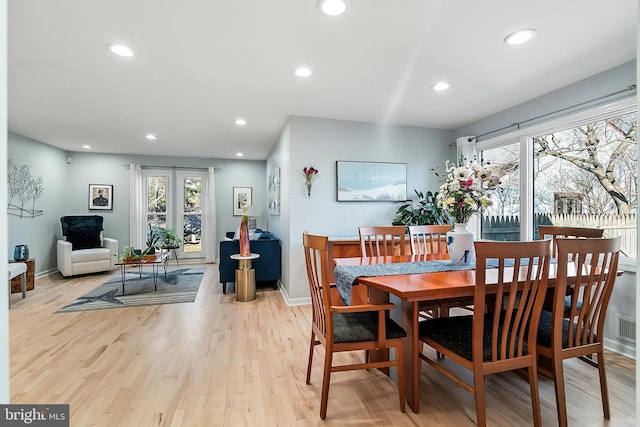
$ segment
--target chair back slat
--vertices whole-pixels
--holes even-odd
[[[406,226],[358,226],[360,240],[362,257],[405,255],[405,242]]]
[[[557,245],[556,243],[558,238],[603,238],[604,229],[583,227],[561,226],[539,225],[538,230],[539,239],[543,239],[546,237],[552,237],[553,245],[552,257],[557,257]]]
[[[446,233],[452,230],[452,225],[415,225],[408,227],[409,232],[410,244],[412,255],[438,254],[448,252],[446,242]]]
[[[493,308],[493,316],[490,353],[492,362],[507,360],[524,356],[529,349],[535,348],[537,328],[547,287],[547,282],[551,252],[551,242],[547,240],[528,242],[475,242],[477,264],[474,300],[476,306],[484,306],[488,301]],[[473,320],[473,344],[472,348],[474,360],[483,360],[483,339],[485,319],[485,313],[475,309]],[[494,267],[497,259],[497,268]]]
[[[569,318],[570,324],[567,334],[569,348],[595,343],[603,338],[606,312],[616,278],[619,256],[620,236],[612,238],[592,239],[557,238],[558,258],[559,269],[553,308],[554,315],[552,328],[562,328],[564,318]],[[567,262],[574,260],[576,271],[576,279],[570,283],[567,278]],[[570,288],[569,297],[565,299],[567,288]],[[567,308],[566,303],[570,302]]]

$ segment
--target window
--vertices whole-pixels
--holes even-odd
[[[481,238],[501,240],[537,239],[537,224],[547,224],[605,228],[605,236],[622,235],[621,254],[631,258],[637,258],[636,231],[637,197],[636,188],[637,142],[636,138],[637,118],[635,99],[631,98],[518,131],[511,134],[479,142],[477,146],[483,164],[493,164],[501,175],[501,189],[492,196],[493,204],[482,215]]]

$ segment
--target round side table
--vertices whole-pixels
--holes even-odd
[[[252,267],[252,260],[259,258],[259,254],[252,253],[248,256],[242,256],[239,254],[234,254],[230,256],[230,258],[239,262],[239,267],[236,271],[236,300],[240,302],[247,302],[255,300],[256,296],[256,292],[255,271]]]

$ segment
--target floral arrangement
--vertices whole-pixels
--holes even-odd
[[[476,162],[467,163],[463,161],[457,165],[453,165],[447,160],[446,165],[446,177],[436,198],[438,205],[457,223],[467,223],[472,215],[480,211],[484,207],[492,205],[489,192],[495,189],[500,182],[498,177],[493,175],[489,168],[481,166]]]
[[[303,172],[305,176],[305,183],[307,190],[308,197],[310,197],[310,194],[312,185],[315,175],[317,175],[319,171],[312,166],[309,167],[304,167]]]

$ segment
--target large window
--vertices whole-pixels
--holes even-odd
[[[637,115],[634,99],[629,99],[517,132],[509,135],[478,143],[478,152],[484,164],[501,165],[496,169],[501,175],[500,190],[493,195],[493,205],[483,213],[481,225],[482,238],[501,240],[538,239],[537,224],[547,224],[605,228],[605,236],[621,235],[621,253],[627,257],[636,258],[637,171]]]

